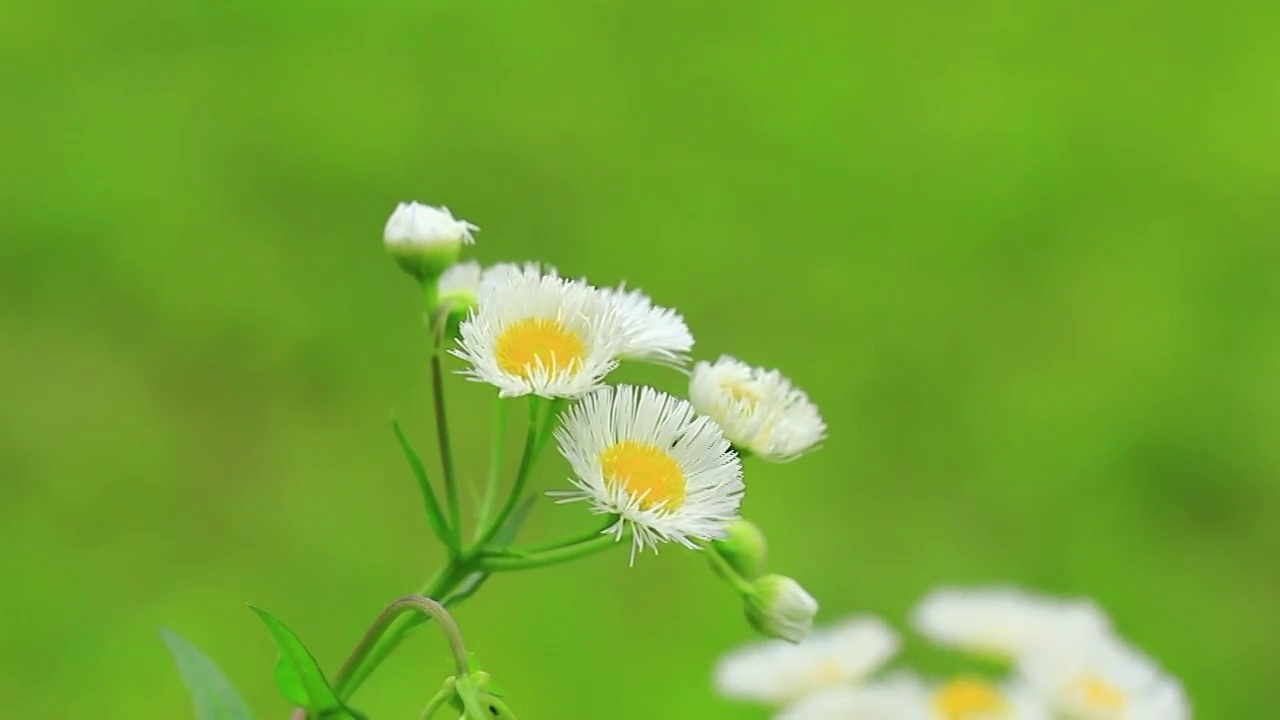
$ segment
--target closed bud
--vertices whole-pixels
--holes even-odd
[[[483,271],[479,263],[472,261],[456,264],[444,271],[437,282],[437,305],[445,314],[445,330],[447,337],[457,339],[461,322],[478,304],[478,297]]]
[[[808,635],[819,606],[816,600],[794,579],[778,575],[767,575],[752,582],[752,590],[746,597],[745,613],[748,621],[760,634],[798,643]]]
[[[447,208],[424,205],[416,202],[399,204],[388,220],[384,230],[384,242],[387,249],[403,270],[422,282],[433,281],[456,262],[463,246],[474,242],[472,232],[480,229],[476,225],[454,218]]]
[[[721,556],[730,567],[746,580],[753,580],[764,574],[767,551],[766,538],[758,526],[744,519],[738,519],[728,529],[725,538],[711,543],[711,550]],[[712,565],[723,576],[724,572],[717,563]]]

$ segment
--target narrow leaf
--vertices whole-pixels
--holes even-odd
[[[431,485],[424,465],[420,457],[409,443],[398,421],[393,419],[392,424],[396,438],[417,481],[423,499],[424,507],[433,531],[439,539],[451,548],[455,548],[456,542],[449,529]]]
[[[277,686],[286,699],[312,713],[324,716],[357,715],[347,708],[332,689],[315,659],[293,632],[279,620],[267,612],[253,605],[248,605],[265,624],[280,652],[275,672]]]
[[[253,715],[238,692],[214,662],[193,645],[167,629],[162,629],[160,634],[174,659],[180,674],[191,695],[195,707],[197,720],[253,720]]]

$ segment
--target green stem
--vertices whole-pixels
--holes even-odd
[[[536,464],[546,446],[554,435],[553,427],[554,421],[558,418],[559,412],[567,405],[567,400],[560,398],[555,398],[545,403],[545,407],[539,422],[539,437],[533,453],[532,461]]]
[[[428,321],[432,344],[430,358],[430,368],[434,414],[441,462],[452,537],[451,551],[456,557],[461,547],[461,513],[454,468],[445,404],[442,360],[443,334],[447,316],[444,312],[438,312],[435,281],[424,283],[424,300],[427,307]]]
[[[482,555],[479,559],[480,569],[490,572],[528,570],[558,564],[583,557],[616,545],[626,538],[625,534],[621,539],[612,535],[600,535],[584,542],[543,551],[525,554],[515,557],[503,555]]]
[[[715,546],[710,543],[702,543],[702,548],[707,554],[710,562],[730,583],[739,593],[745,596],[751,594],[754,589],[750,582],[744,579],[732,565],[720,555]]]
[[[467,720],[487,720],[486,715],[479,701],[479,691],[470,675],[464,675],[458,677],[455,683],[455,693],[463,707],[463,717]]]
[[[397,646],[411,629],[425,621],[421,615],[397,615],[392,617],[381,617],[367,632],[334,677],[333,686],[338,696],[344,700],[348,699]],[[419,595],[445,598],[475,569],[455,560],[451,561],[422,586]]]
[[[415,594],[403,597],[391,603],[374,624],[380,625],[411,610],[415,610],[424,618],[434,618],[441,626],[455,661],[456,675],[461,676],[469,673],[469,657],[460,630],[452,616],[440,603],[429,597]]]
[[[439,352],[432,354],[431,363],[431,370],[439,449],[444,477],[445,491],[450,517],[450,523],[455,539],[455,550],[461,545],[461,512],[454,470],[444,397],[443,376],[442,364]]]
[[[501,474],[502,464],[505,446],[505,436],[508,402],[499,396],[496,401],[494,416],[494,424],[489,472],[483,497],[477,516],[477,540],[485,527],[496,498],[497,488]]]
[[[514,548],[499,550],[500,554],[517,556],[540,553],[580,544],[592,540],[608,531],[615,526],[619,518],[615,515],[609,515],[602,526],[567,539],[561,539],[551,543],[545,543],[525,548]]]
[[[421,713],[420,720],[431,720],[439,710],[445,706],[455,693],[453,683],[453,678],[450,678],[446,683],[445,687],[440,690],[428,703]]]
[[[525,443],[513,486],[497,516],[478,536],[471,548],[472,552],[483,550],[493,539],[519,502],[525,485],[534,463],[540,428],[538,420],[539,398],[535,396],[529,396],[529,420]]]

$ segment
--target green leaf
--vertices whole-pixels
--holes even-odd
[[[345,717],[362,718],[361,714],[345,706],[331,687],[314,657],[291,630],[271,614],[253,605],[248,605],[265,623],[281,654],[275,670],[276,685],[287,700],[321,717]]]
[[[434,493],[421,458],[411,446],[398,421],[393,419],[392,424],[394,433],[419,486],[428,519],[436,536],[449,547],[455,550],[457,542],[450,531]]]
[[[193,645],[167,629],[161,629],[161,635],[175,661],[184,683],[190,691],[195,708],[197,720],[253,720],[253,715],[235,688],[214,662]]]
[[[492,679],[491,675],[483,670],[474,652],[468,653],[468,667],[472,678],[476,685],[480,690],[485,691],[497,697],[502,697],[506,695],[505,691],[500,688]]]

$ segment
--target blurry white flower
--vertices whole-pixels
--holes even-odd
[[[1086,634],[1098,634],[1108,632],[1110,624],[1105,614],[1089,600],[1052,598],[1009,587],[940,588],[927,595],[913,610],[911,620],[918,632],[936,643],[981,655],[1009,659],[1015,658],[1030,644],[1049,633],[1062,631]]]
[[[503,286],[512,280],[512,276],[523,277],[559,276],[555,266],[534,261],[528,261],[521,263],[498,263],[484,269],[477,290],[477,296],[482,297],[492,291]]]
[[[1090,633],[1084,634],[1065,631],[1042,639],[1027,649],[1017,666],[1017,673],[1050,702],[1052,708],[1071,720],[1189,720],[1192,716],[1189,703],[1180,683],[1162,671],[1154,662],[1113,634]]]
[[[615,288],[601,290],[602,294],[617,307],[624,319],[627,340],[620,354],[620,359],[644,361],[681,368],[688,360],[688,353],[694,345],[694,339],[682,316],[674,310],[654,305],[649,297],[639,290],[628,290],[622,284]]]
[[[1047,709],[1029,688],[1016,683],[997,684],[975,677],[959,677],[942,683],[928,682],[910,673],[902,672],[863,685],[830,688],[800,699],[777,716],[781,720],[1049,720]]]
[[[440,276],[437,285],[440,302],[452,302],[456,305],[464,305],[469,308],[476,305],[481,295],[507,285],[514,277],[526,276],[539,277],[544,275],[559,276],[554,267],[536,262],[514,263],[498,263],[488,267],[483,267],[475,260],[452,265]]]
[[[797,389],[777,371],[753,367],[726,355],[714,363],[700,362],[696,364],[691,375],[689,393],[694,406],[717,421],[724,429],[725,434],[736,447],[771,461],[784,461],[792,459],[811,449],[825,437],[826,427],[816,407],[801,390]]]
[[[399,203],[386,223],[384,230],[384,242],[389,252],[406,271],[420,279],[434,278],[456,261],[462,245],[474,243],[473,231],[479,231],[478,227],[466,221],[454,218],[447,208],[424,205],[416,202]]]
[[[871,676],[899,650],[899,639],[895,631],[880,619],[872,616],[856,616],[828,627],[814,630],[799,644],[773,640],[752,644],[726,654],[718,663],[714,673],[716,690],[723,696],[781,706],[820,689],[862,682]]]
[[[627,528],[633,532],[631,559],[639,551],[662,542],[674,542],[696,549],[695,541],[722,538],[728,526],[737,519],[743,491],[741,462],[714,422],[695,413],[689,403],[653,389],[622,385],[600,388],[563,412],[555,436],[559,449],[572,466],[574,490],[551,492],[563,502],[587,501],[594,513],[621,516],[612,530],[619,538]]]
[[[475,261],[470,261],[456,264],[444,271],[437,283],[437,296],[441,303],[453,302],[470,306],[475,304],[481,281],[482,269],[479,263]]]
[[[887,680],[873,682],[863,685],[844,685],[825,688],[799,698],[774,715],[775,720],[929,720],[920,697],[915,687]]]
[[[483,292],[477,310],[461,323],[459,348],[451,352],[471,365],[462,373],[472,379],[498,386],[502,398],[534,394],[547,398],[581,396],[599,386],[604,376],[617,365],[616,356],[623,341],[621,318],[594,287],[549,276],[509,272],[492,288]]]
[[[757,579],[752,584],[752,591],[746,598],[746,613],[749,622],[757,631],[767,636],[783,639],[793,643],[801,642],[810,632],[814,618],[819,608],[817,601],[794,579],[779,575],[768,575]]]

